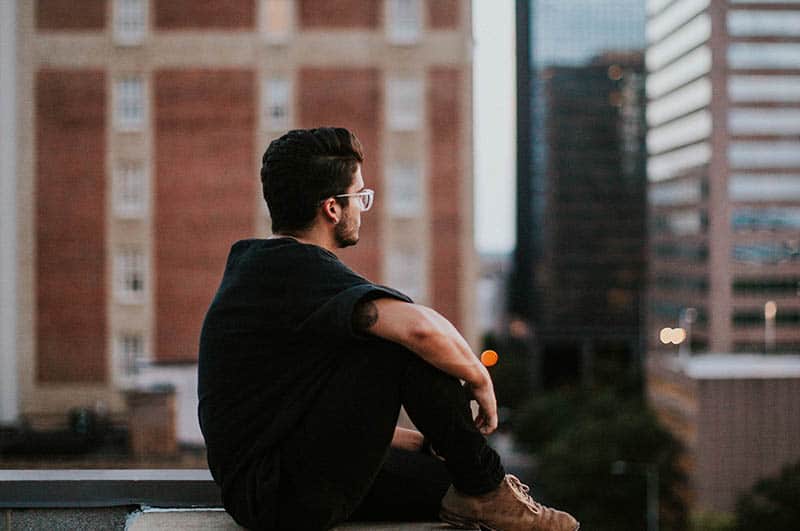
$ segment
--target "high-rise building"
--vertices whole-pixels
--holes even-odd
[[[639,365],[641,315],[639,311],[644,272],[645,226],[645,136],[642,51],[644,47],[644,7],[638,1],[616,0],[592,2],[518,1],[518,235],[510,297],[510,311],[530,323],[539,360],[540,380],[545,386],[592,378],[594,363],[605,360],[635,370]]]
[[[353,129],[365,146],[364,181],[377,192],[375,208],[366,215],[360,245],[340,253],[344,261],[373,280],[389,284],[438,309],[471,337],[473,292],[471,39],[470,2],[459,0],[328,1],[324,0],[244,0],[213,2],[162,0],[90,0],[77,7],[67,0],[10,3],[16,19],[15,56],[2,55],[15,79],[16,173],[3,166],[3,182],[14,182],[15,228],[20,241],[13,258],[2,252],[16,267],[16,303],[4,292],[1,301],[16,318],[15,352],[2,351],[3,367],[18,365],[14,394],[19,398],[19,415],[41,419],[100,401],[119,414],[124,410],[119,389],[136,381],[140,365],[148,365],[147,381],[173,380],[191,401],[191,379],[202,318],[219,281],[230,244],[240,238],[268,236],[269,222],[259,182],[260,158],[268,142],[290,128],[338,125]]]
[[[733,511],[735,500],[759,478],[778,473],[781,467],[798,459],[798,356],[766,356],[762,354],[800,352],[800,113],[800,2],[793,0],[650,0],[647,7],[648,183],[650,227],[648,317],[648,396],[660,419],[684,445],[691,507],[696,510]]]
[[[648,341],[651,352],[674,352],[675,345],[659,340],[660,329],[680,326],[690,333],[686,342],[692,352],[799,352],[800,348],[800,135],[800,1],[689,0],[649,2],[647,65],[649,179],[650,223],[651,230]]]

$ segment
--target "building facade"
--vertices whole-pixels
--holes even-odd
[[[533,342],[538,353],[541,384],[546,386],[592,380],[595,364],[607,361],[620,369],[639,367],[641,319],[640,305],[644,274],[645,226],[645,157],[644,84],[642,52],[644,45],[644,10],[638,1],[575,2],[518,2],[518,61],[519,104],[518,215],[518,237],[511,297],[511,313],[526,318],[531,326]]]
[[[375,2],[308,0],[239,0],[215,3],[163,0],[90,0],[77,9],[66,0],[16,2],[16,109],[17,149],[16,353],[19,414],[27,418],[61,417],[68,408],[103,403],[116,413],[125,411],[119,390],[136,383],[145,365],[148,381],[174,380],[188,397],[194,392],[181,383],[193,372],[200,324],[221,276],[229,247],[237,239],[268,236],[270,225],[259,182],[260,158],[269,141],[291,128],[336,125],[352,128],[364,144],[366,155],[363,172],[367,186],[376,190],[376,206],[366,215],[359,245],[341,253],[342,260],[369,278],[395,287],[446,315],[471,338],[473,286],[471,40],[470,4],[461,0],[388,0]]]
[[[651,352],[674,352],[674,344],[660,342],[659,331],[666,326],[686,328],[691,352],[800,352],[800,140],[800,3],[793,1],[693,0],[648,2],[647,34],[649,190],[651,239],[650,254],[648,341]]]
[[[648,365],[648,398],[662,424],[670,430],[683,446],[682,465],[687,473],[688,485],[686,500],[695,512],[733,512],[738,497],[747,491],[760,479],[779,474],[783,467],[797,462],[800,457],[798,438],[800,431],[800,417],[796,413],[800,407],[800,355],[769,356],[738,354],[711,354],[693,357],[684,363],[674,358],[650,359]]]

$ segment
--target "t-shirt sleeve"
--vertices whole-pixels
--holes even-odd
[[[314,334],[319,334],[318,337],[330,340],[358,340],[367,338],[353,329],[353,312],[359,302],[388,297],[411,303],[413,301],[399,291],[383,286],[365,282],[347,288],[330,298],[301,323],[296,331],[299,335]]]

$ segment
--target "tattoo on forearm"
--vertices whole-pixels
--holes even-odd
[[[378,309],[376,304],[372,301],[367,301],[359,304],[355,309],[353,316],[353,325],[356,331],[365,331],[371,328],[378,320]]]

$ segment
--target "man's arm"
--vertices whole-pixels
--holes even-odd
[[[488,434],[497,428],[497,406],[492,383],[488,372],[478,359],[462,336],[450,322],[431,308],[390,298],[381,298],[360,303],[354,310],[353,323],[356,330],[377,336],[404,346],[432,365],[453,376],[466,381],[480,408],[476,424],[483,433]]]

